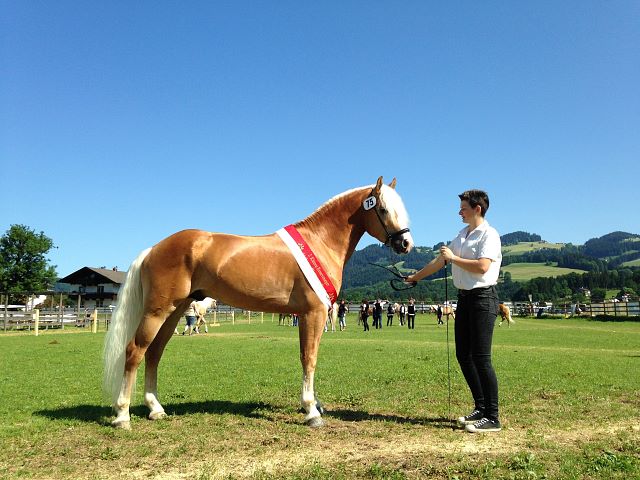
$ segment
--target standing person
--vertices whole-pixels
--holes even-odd
[[[395,312],[394,309],[394,305],[390,302],[388,303],[387,312],[387,326],[392,326],[393,318]]]
[[[415,308],[415,301],[412,297],[409,301],[409,304],[407,310],[408,324],[408,328],[411,329],[415,329],[415,317],[416,313]]]
[[[373,314],[374,320],[374,325],[376,329],[382,329],[382,303],[380,299],[377,299],[374,305],[374,310]]]
[[[438,304],[437,309],[437,324],[440,325],[444,324],[443,320],[442,319],[443,313],[442,308],[440,304]]]
[[[339,325],[340,331],[344,331],[346,327],[346,315],[348,312],[348,307],[346,304],[344,299],[342,299],[338,307],[338,311]]]
[[[183,336],[188,331],[191,336],[195,325],[196,317],[196,309],[197,307],[195,299],[189,305],[187,309],[184,314],[186,320],[186,324],[182,334]]]
[[[404,303],[402,303],[400,307],[399,316],[399,318],[400,326],[404,326],[406,313],[406,307]]]
[[[453,282],[458,291],[455,328],[456,357],[474,400],[475,408],[470,414],[458,418],[458,422],[469,432],[495,432],[501,430],[498,405],[498,380],[491,361],[492,336],[498,309],[496,286],[502,258],[500,237],[498,233],[484,218],[489,206],[489,196],[482,190],[469,190],[459,195],[460,201],[459,214],[466,225],[448,246],[440,247],[440,255],[415,274],[408,277],[407,281],[414,282],[433,274],[444,266],[446,262],[451,263]]]
[[[363,300],[363,306],[362,304],[360,313],[362,322],[364,327],[364,331],[369,331],[368,319],[369,315],[369,306],[367,300]]]

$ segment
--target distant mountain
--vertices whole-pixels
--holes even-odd
[[[605,259],[619,256],[628,253],[640,252],[640,235],[617,231],[608,234],[598,238],[594,238],[587,241],[584,246],[584,254],[592,257]]]
[[[640,258],[640,235],[623,232],[613,232],[602,237],[590,239],[583,246],[557,243],[549,244],[541,239],[540,235],[519,231],[500,236],[503,243],[503,266],[518,264],[547,265],[551,268],[541,270],[548,271],[550,276],[557,276],[559,271],[554,270],[553,266],[563,269],[573,269],[596,272],[635,264]],[[432,247],[416,247],[408,255],[397,255],[388,248],[380,245],[370,245],[361,250],[355,252],[344,267],[342,292],[347,295],[351,292],[377,292],[385,289],[392,274],[372,264],[387,266],[393,265],[403,272],[409,273],[417,271],[434,258],[441,243]],[[439,273],[425,280],[435,280],[443,276]]]

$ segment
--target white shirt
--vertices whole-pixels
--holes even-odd
[[[487,258],[491,260],[489,270],[483,274],[470,272],[452,263],[452,269],[453,282],[457,289],[469,290],[474,288],[491,286],[497,283],[502,259],[500,235],[486,220],[467,235],[469,226],[462,229],[449,246],[454,255],[466,259],[474,259]]]

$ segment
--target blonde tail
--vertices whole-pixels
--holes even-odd
[[[127,345],[133,337],[142,319],[143,295],[140,274],[141,264],[152,248],[147,248],[132,263],[129,269],[124,283],[119,290],[117,303],[111,319],[109,329],[106,335],[103,353],[103,363],[104,367],[103,378],[103,390],[105,395],[114,405],[120,393],[124,372],[126,349]]]

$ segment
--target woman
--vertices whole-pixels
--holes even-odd
[[[498,308],[496,286],[502,258],[500,237],[498,233],[484,218],[489,206],[489,199],[486,193],[480,190],[469,190],[459,195],[460,201],[460,216],[466,225],[449,245],[440,248],[440,255],[415,274],[408,277],[406,282],[414,282],[433,274],[443,267],[447,261],[452,264],[453,283],[458,289],[458,303],[456,312],[455,329],[456,356],[475,403],[475,408],[470,414],[458,418],[458,423],[470,432],[494,432],[502,430],[498,413],[498,384],[496,375],[491,362],[491,348],[493,331]]]

